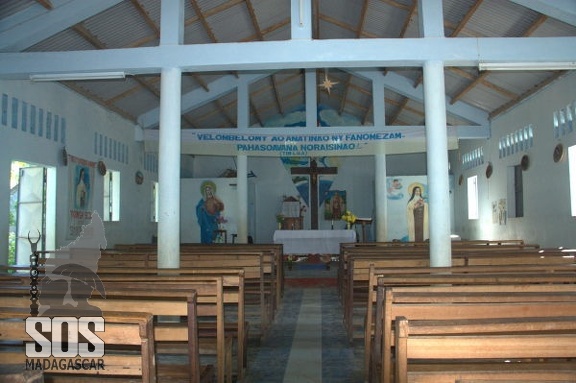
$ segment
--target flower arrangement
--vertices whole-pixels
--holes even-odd
[[[350,228],[351,224],[355,223],[355,222],[357,218],[353,213],[348,210],[346,210],[344,214],[343,216],[342,214],[341,220],[345,221],[347,224],[347,228]]]
[[[296,256],[292,255],[288,255],[287,257],[288,269],[291,270],[293,266],[294,261],[296,260]]]
[[[282,214],[276,214],[276,219],[277,223],[282,223],[284,219],[284,215]]]

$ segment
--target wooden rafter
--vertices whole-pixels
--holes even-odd
[[[144,7],[141,3],[140,0],[131,0],[131,2],[134,7],[135,8],[146,23],[151,29],[156,37],[159,38],[160,34],[160,29],[146,11]]]
[[[365,24],[369,6],[369,0],[364,0],[355,33],[357,38],[361,37],[363,33],[364,27]],[[350,91],[350,87],[351,81],[353,77],[349,72],[343,85],[343,90],[339,110],[340,116],[344,112],[346,104],[348,97],[348,92]]]
[[[393,125],[396,124],[397,120],[398,120],[400,115],[404,109],[407,105],[410,100],[408,97],[405,97],[398,107],[395,114],[394,115],[390,117],[390,119],[388,123],[389,125]]]
[[[54,8],[50,0],[35,0],[36,2],[45,8],[45,9],[50,10],[54,9]]]
[[[483,0],[477,0],[468,10],[467,12],[457,25],[454,27],[450,37],[456,37],[465,27],[469,21],[477,11],[482,4]],[[414,86],[415,88],[421,84],[423,79],[423,75],[422,72],[416,81],[415,80]]]
[[[478,85],[481,83],[486,86],[507,97],[514,99],[517,95],[501,87],[499,87],[488,81],[489,72],[482,72],[479,76],[466,86],[457,93],[451,100],[451,104],[453,104],[459,100]],[[547,20],[547,16],[541,15],[535,22],[531,24],[529,28],[523,33],[522,37],[528,37],[539,27]]]
[[[404,38],[406,34],[411,21],[417,11],[417,0],[414,0],[412,4],[408,10],[408,14],[404,22],[401,30],[399,36],[400,38]],[[406,99],[406,102],[399,106],[395,114],[391,119],[391,121],[396,121],[399,117],[407,103],[408,99]],[[389,122],[390,126],[394,122]]]
[[[115,105],[107,100],[104,100],[93,93],[78,85],[78,83],[70,81],[66,81],[64,84],[69,88],[83,96],[93,101],[107,109],[112,111],[118,114],[124,118],[131,121],[136,121],[136,116],[132,115],[128,113],[124,110],[115,106]]]
[[[514,99],[496,109],[489,114],[489,118],[493,118],[506,111],[510,109],[522,101],[529,97],[543,88],[561,77],[567,73],[566,71],[561,71],[555,73],[547,79],[537,84],[522,94],[518,96]]]

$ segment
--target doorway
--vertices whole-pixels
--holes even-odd
[[[8,264],[28,265],[30,261],[31,246],[30,241],[34,242],[38,241],[37,250],[42,251],[55,250],[55,235],[56,171],[53,167],[19,161],[13,161],[11,165],[10,204],[10,219]]]

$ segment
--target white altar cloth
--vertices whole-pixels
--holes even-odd
[[[276,230],[273,237],[274,243],[283,245],[283,250],[284,254],[293,254],[297,255],[306,254],[340,254],[340,243],[351,243],[356,242],[356,232],[353,230]]]

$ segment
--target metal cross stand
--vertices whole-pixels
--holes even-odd
[[[38,244],[41,238],[41,233],[39,232],[39,236],[37,241],[35,243],[30,237],[30,233],[28,233],[28,240],[30,244],[31,249],[30,262],[30,302],[31,300],[30,309],[30,313],[33,317],[37,316],[39,312],[38,307],[38,273],[39,275],[38,268],[39,257]]]

